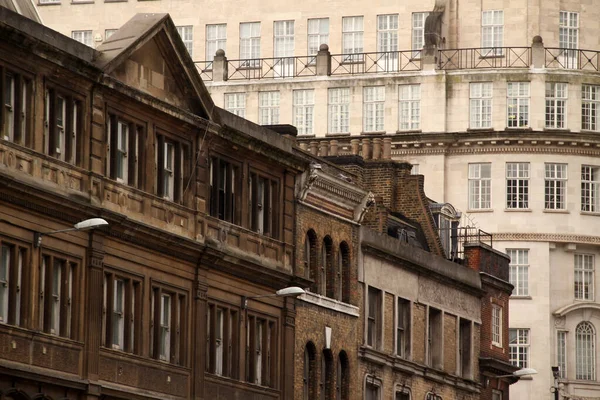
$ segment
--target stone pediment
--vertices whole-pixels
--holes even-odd
[[[174,106],[213,121],[218,118],[213,102],[204,84],[171,19],[168,14],[137,14],[97,48],[99,55],[95,64],[109,76],[118,80],[131,87],[151,95]]]
[[[374,203],[374,198],[373,194],[362,189],[351,182],[346,182],[341,176],[335,176],[323,171],[319,165],[314,164],[300,177],[297,195],[300,202],[320,208],[344,218],[350,219],[357,223],[361,222],[367,209]]]

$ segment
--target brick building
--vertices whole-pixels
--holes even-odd
[[[306,279],[294,277],[294,187],[297,175],[307,168],[306,160],[294,154],[291,141],[274,132],[245,121],[214,106],[168,14],[138,14],[116,33],[113,42],[94,50],[0,6],[0,246],[0,399],[201,399],[234,398],[286,399],[293,397],[294,351],[294,299],[271,296],[276,290],[295,284],[308,286]],[[91,231],[64,230],[90,217],[102,217],[109,226]]]

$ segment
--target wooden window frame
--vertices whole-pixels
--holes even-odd
[[[24,326],[27,319],[27,313],[28,293],[27,286],[29,275],[29,265],[30,247],[21,242],[0,237],[0,263],[4,263],[5,251],[8,257],[7,265],[4,265],[5,273],[4,277],[0,276],[0,283],[2,291],[0,295],[4,298],[0,298],[0,324],[19,326]]]
[[[381,331],[382,317],[381,313],[382,309],[383,293],[381,290],[369,285],[367,293],[367,300],[368,304],[367,309],[367,319],[366,342],[367,346],[377,349],[381,348]],[[374,299],[375,304],[372,305]]]
[[[260,314],[248,312],[247,317],[246,360],[246,380],[250,383],[268,387],[277,388],[278,384],[277,378],[278,352],[278,338],[279,332],[277,319]],[[261,346],[259,350],[257,344],[257,331],[260,332],[260,341]],[[256,356],[260,353],[260,359]]]
[[[151,330],[150,351],[151,357],[155,359],[177,365],[186,366],[188,362],[187,349],[187,326],[189,318],[188,311],[188,304],[189,294],[187,291],[156,282],[151,283],[151,321],[150,326]],[[161,307],[164,296],[170,296],[169,321],[169,339],[168,348],[164,349],[169,352],[163,356],[160,351],[161,341],[159,340],[161,331],[161,323],[163,316]]]
[[[156,192],[158,196],[172,202],[179,203],[183,203],[185,196],[185,192],[190,175],[190,156],[191,142],[183,140],[183,139],[170,134],[163,130],[158,130],[156,134],[156,163],[157,167],[156,186]],[[172,160],[173,165],[170,171],[166,164],[168,146],[172,146],[173,151]],[[170,174],[173,180],[165,189],[165,180]]]
[[[239,307],[234,307],[230,305],[209,301],[207,307],[207,351],[206,370],[210,373],[235,379],[239,378],[239,353],[240,311]],[[218,341],[221,341],[221,362],[219,366],[218,353]],[[221,324],[216,324],[220,310],[222,318]],[[217,325],[220,325],[222,329],[221,335],[217,335]],[[220,340],[217,336],[221,336]]]
[[[251,230],[272,238],[278,239],[280,235],[280,229],[279,224],[281,211],[280,208],[281,178],[266,174],[250,167],[248,185],[248,204],[249,208],[248,217],[248,225]],[[263,187],[262,194],[262,202],[257,201],[260,192],[259,185],[254,182],[262,183]]]
[[[42,256],[39,278],[40,287],[39,322],[40,330],[48,334],[77,340],[79,325],[79,304],[81,304],[80,293],[80,278],[82,271],[82,263],[80,259],[71,256],[44,250]],[[60,286],[56,285],[55,278],[59,276]],[[68,272],[69,279],[63,279]],[[58,262],[61,270],[56,270]]]
[[[210,213],[210,215],[217,218],[240,226],[241,218],[241,203],[242,188],[241,186],[242,168],[241,164],[223,156],[219,155],[214,155],[210,157],[209,166]],[[223,172],[225,172],[225,179],[223,180]],[[220,168],[214,168],[217,164]]]
[[[406,359],[410,359],[411,351],[411,317],[412,305],[411,301],[397,296],[396,301],[396,356]]]
[[[45,88],[44,101],[44,117],[45,133],[44,148],[45,154],[71,164],[79,166],[83,165],[83,151],[85,140],[83,136],[85,131],[84,126],[85,115],[84,106],[85,102],[84,97],[70,90],[61,87],[52,83],[47,83]],[[64,110],[62,132],[59,131],[57,119],[57,105],[59,99],[62,99]]]
[[[145,187],[145,155],[145,146],[146,140],[147,124],[135,118],[112,109],[109,109],[107,116],[107,161],[106,165],[107,169],[106,173],[109,178],[130,186],[141,189]],[[120,152],[119,145],[120,141],[119,135],[121,126],[127,126],[127,141],[125,151],[123,157],[125,159],[123,165],[123,176],[119,177],[118,157]]]
[[[15,68],[0,64],[0,139],[7,140],[14,143],[22,145],[31,145],[32,115],[33,117],[33,77],[29,74],[23,72]],[[12,98],[10,106],[6,101],[6,84],[9,77],[12,79]],[[6,132],[8,126],[9,111],[11,115],[10,132]]]
[[[103,338],[102,345],[107,348],[135,354],[141,354],[142,328],[143,278],[131,275],[115,269],[110,269],[106,268],[104,275],[103,306]],[[122,282],[123,286],[123,340],[122,345],[114,343],[114,290],[118,281]]]

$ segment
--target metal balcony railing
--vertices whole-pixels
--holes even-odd
[[[429,49],[425,55],[425,50],[410,50],[383,52],[364,52],[348,54],[331,54],[327,51],[320,51],[318,55],[285,57],[228,60],[223,54],[216,54],[214,61],[200,61],[195,63],[203,80],[210,81],[278,79],[319,76],[332,76],[395,73],[426,69],[449,70],[529,68],[570,69],[600,72],[600,51],[544,47],[541,43],[535,41],[531,47],[501,47],[446,49]]]
[[[405,51],[375,52],[366,53],[336,54],[331,55],[331,75],[348,75],[391,72],[410,71],[416,71],[421,70],[421,64],[420,59],[421,51],[409,50]]]
[[[471,69],[500,68],[528,68],[531,64],[531,47],[494,47],[490,48],[473,48],[455,49],[439,50],[439,61],[438,68],[444,70]]]
[[[574,69],[579,70],[600,71],[600,51],[577,49],[553,48],[545,47],[545,62],[544,64],[546,68]]]

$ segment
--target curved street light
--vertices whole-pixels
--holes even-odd
[[[253,296],[242,296],[241,308],[246,310],[247,306],[247,302],[249,299],[253,299],[269,297],[296,297],[305,293],[305,290],[301,288],[296,286],[288,287],[278,290],[272,294]]]
[[[103,226],[109,225],[107,221],[101,218],[91,218],[74,224],[73,228],[70,228],[48,232],[43,233],[37,232],[34,233],[34,247],[40,247],[42,242],[42,237],[59,233],[73,231],[88,230]]]

